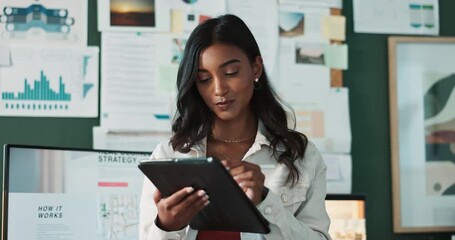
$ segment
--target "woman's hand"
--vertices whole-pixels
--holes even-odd
[[[158,210],[157,222],[157,226],[166,231],[176,231],[184,228],[197,213],[209,204],[208,195],[202,190],[194,191],[193,187],[186,187],[165,198],[164,198],[158,190],[155,191],[153,198]]]
[[[248,197],[255,205],[259,204],[262,200],[262,194],[264,190],[264,186],[265,176],[261,171],[260,167],[258,165],[244,161],[238,163],[234,163],[226,161],[222,161],[222,164],[229,169],[229,171],[233,177],[240,186],[245,192]]]

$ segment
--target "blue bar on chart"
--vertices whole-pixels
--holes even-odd
[[[71,94],[65,92],[65,85],[61,76],[59,76],[59,82],[58,93],[50,88],[50,82],[42,70],[40,73],[40,80],[33,81],[33,90],[31,87],[29,82],[24,78],[24,88],[23,92],[18,92],[17,95],[13,92],[2,92],[2,100],[34,100],[57,101],[71,101]]]

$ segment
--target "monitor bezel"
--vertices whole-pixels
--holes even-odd
[[[62,147],[39,145],[34,145],[12,144],[4,144],[3,149],[3,181],[2,185],[3,189],[2,194],[2,224],[1,231],[2,229],[1,240],[8,240],[8,205],[9,183],[9,164],[10,152],[12,148],[26,149],[49,150],[71,151],[88,152],[95,152],[118,153],[127,153],[138,154],[151,155],[153,152],[135,151],[112,150],[106,149],[80,148],[72,147]]]

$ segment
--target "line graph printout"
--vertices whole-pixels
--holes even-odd
[[[50,0],[42,0],[38,1],[26,0],[2,0],[0,3],[0,39],[16,43],[45,44],[53,44],[86,46],[87,42],[87,0],[70,1]]]
[[[12,66],[0,67],[0,116],[22,116],[45,117],[98,117],[98,59],[99,51],[98,47],[83,48],[51,47],[33,47],[22,45],[11,46]]]

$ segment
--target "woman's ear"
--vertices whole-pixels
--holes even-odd
[[[254,63],[253,61],[253,66],[254,78],[257,79],[255,78],[259,79],[261,76],[263,72],[263,61],[261,56],[257,56],[255,59]]]

